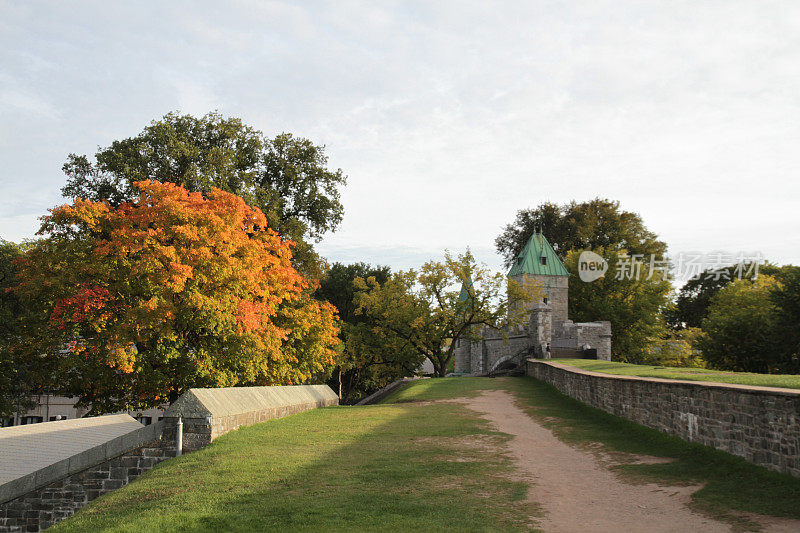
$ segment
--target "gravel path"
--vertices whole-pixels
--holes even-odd
[[[539,525],[546,533],[603,532],[731,532],[730,525],[691,511],[686,505],[697,486],[668,486],[651,483],[634,485],[626,483],[601,463],[594,453],[569,446],[558,439],[547,429],[539,424],[516,405],[513,395],[504,391],[486,391],[478,397],[464,400],[469,408],[479,413],[488,420],[501,432],[513,435],[509,448],[521,477],[532,482],[528,500],[534,512],[538,508],[546,513]],[[763,524],[768,531],[799,531],[800,522],[768,519]]]

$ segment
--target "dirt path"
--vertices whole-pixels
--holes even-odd
[[[486,392],[478,397],[465,400],[468,407],[480,413],[500,431],[514,436],[509,445],[520,475],[532,482],[528,497],[531,505],[541,506],[546,515],[539,525],[546,533],[567,532],[695,532],[731,532],[730,525],[693,512],[686,505],[697,486],[667,486],[655,484],[628,484],[623,482],[597,459],[593,453],[579,450],[562,442],[518,407],[510,393],[497,390]],[[769,531],[798,531],[785,528],[787,524],[771,523],[765,525]],[[796,529],[798,523],[790,520]]]

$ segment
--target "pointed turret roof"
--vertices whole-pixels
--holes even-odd
[[[509,277],[523,274],[534,275],[565,276],[569,275],[567,270],[544,235],[537,231],[533,234],[520,254],[515,260],[508,274]]]
[[[463,302],[467,302],[471,301],[474,297],[474,290],[472,282],[471,277],[468,277],[465,282],[462,282],[461,289],[458,301],[459,305]]]

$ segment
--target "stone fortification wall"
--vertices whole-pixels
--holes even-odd
[[[800,477],[800,390],[622,376],[616,376],[585,371],[555,363],[529,360],[527,364],[527,374],[554,386],[564,394],[592,406],[651,428],[725,451],[767,468]]]

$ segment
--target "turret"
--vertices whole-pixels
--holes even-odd
[[[567,320],[568,314],[568,272],[550,244],[541,232],[536,231],[531,237],[522,251],[515,260],[508,274],[510,279],[522,284],[526,276],[535,280],[542,285],[544,296],[539,301],[531,303],[531,309],[538,304],[543,304],[552,309],[552,322],[556,323]]]

